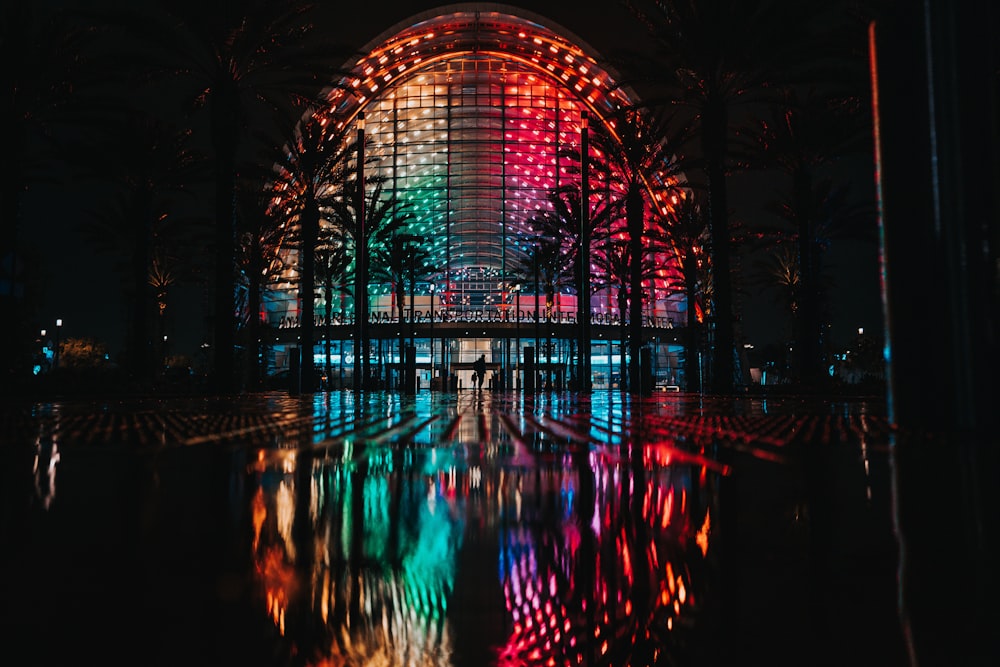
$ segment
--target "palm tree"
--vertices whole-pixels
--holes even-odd
[[[636,393],[640,391],[629,387],[632,380],[630,371],[632,367],[631,360],[626,358],[631,352],[631,321],[628,314],[630,306],[634,301],[632,293],[633,279],[632,272],[635,265],[631,256],[633,245],[631,239],[623,232],[618,232],[603,240],[592,260],[598,270],[595,290],[605,289],[614,290],[619,315],[621,376],[622,387]],[[651,229],[640,264],[640,291],[642,282],[650,283],[660,278],[663,266],[659,257],[665,254],[665,247],[661,245],[655,229]]]
[[[238,230],[237,261],[240,289],[246,294],[245,305],[241,307],[240,328],[242,332],[244,356],[243,365],[243,385],[252,391],[260,388],[265,370],[261,360],[264,349],[263,345],[265,321],[262,313],[264,286],[283,273],[285,266],[281,252],[288,236],[287,230],[289,226],[278,213],[269,180],[249,177],[240,181],[238,190],[237,211]]]
[[[273,188],[278,194],[277,209],[285,222],[297,228],[295,234],[298,244],[300,300],[301,304],[300,333],[300,345],[304,352],[301,362],[301,385],[309,392],[316,388],[314,362],[315,320],[316,250],[320,234],[322,210],[327,200],[338,195],[346,182],[351,151],[344,131],[334,129],[335,125],[325,114],[307,116],[296,128],[288,142],[284,145],[273,167],[276,173]]]
[[[589,325],[589,305],[581,302],[589,298],[593,291],[593,279],[590,265],[584,266],[584,256],[591,264],[592,256],[592,243],[607,238],[611,221],[618,212],[617,202],[613,200],[601,200],[593,210],[588,209],[586,235],[584,235],[581,187],[572,184],[553,189],[546,196],[552,210],[534,222],[541,235],[551,234],[553,238],[561,238],[573,278],[573,283],[578,299],[578,315],[581,334],[578,338],[581,358],[584,353],[582,346],[590,345]],[[575,165],[581,164],[579,152],[571,148],[563,153]],[[583,388],[590,387],[589,379],[581,377],[579,387]],[[580,364],[580,373],[588,373],[589,369]],[[559,285],[565,284],[565,276],[560,276]],[[581,252],[584,242],[588,245],[585,253]],[[568,171],[572,173],[578,170],[571,167]]]
[[[576,286],[576,251],[574,245],[574,237],[578,239],[578,235],[568,231],[569,222],[574,216],[556,192],[548,197],[553,206],[552,210],[537,210],[525,220],[525,228],[533,233],[527,240],[528,246],[527,253],[514,262],[512,273],[524,282],[533,281],[536,300],[536,332],[538,322],[537,299],[540,294],[545,294],[545,315],[547,323],[547,362],[551,367],[551,327],[556,293],[562,288]],[[536,334],[536,350],[538,343]]]
[[[4,148],[5,170],[0,182],[0,309],[4,314],[6,324],[0,328],[0,348],[11,372],[21,372],[30,358],[26,345],[33,337],[29,330],[31,319],[26,311],[33,301],[27,298],[28,282],[34,266],[26,261],[27,252],[20,237],[25,213],[23,202],[29,187],[55,184],[73,177],[72,169],[66,169],[62,179],[53,177],[60,169],[51,169],[65,154],[77,150],[77,130],[89,124],[81,93],[89,90],[92,77],[86,75],[96,31],[85,29],[67,8],[50,6],[46,3],[5,3],[0,12],[0,143]]]
[[[341,191],[324,199],[323,206],[333,223],[343,229],[344,237],[351,245],[355,283],[355,316],[361,318],[360,327],[361,334],[355,341],[355,354],[360,360],[359,368],[362,378],[355,378],[356,386],[365,387],[370,376],[369,342],[367,335],[367,306],[369,274],[363,262],[358,266],[359,253],[363,248],[367,257],[377,249],[389,246],[393,237],[413,219],[414,215],[409,209],[411,204],[393,197],[382,198],[384,183],[380,180],[371,179],[368,183],[374,182],[374,187],[364,200],[364,225],[359,217],[358,181],[347,181]],[[358,152],[353,147],[347,150],[352,156]]]
[[[326,330],[324,338],[325,371],[328,387],[332,379],[330,327],[333,315],[333,302],[335,290],[342,295],[348,293],[346,286],[346,274],[351,260],[347,251],[348,245],[343,229],[336,225],[328,222],[321,225],[315,253],[316,257],[316,279],[322,286],[322,296],[324,304],[324,319]]]
[[[677,122],[676,116],[661,114],[652,117],[642,109],[633,107],[623,109],[612,116],[607,125],[594,129],[591,139],[601,161],[595,167],[620,195],[624,203],[625,227],[630,243],[628,257],[633,260],[629,268],[629,324],[630,332],[629,391],[639,394],[650,389],[642,386],[640,352],[642,345],[642,284],[646,251],[644,239],[646,216],[646,198],[652,187],[659,192],[670,192],[681,174],[682,165],[677,156],[687,137],[687,127]]]
[[[539,246],[542,238],[533,236],[522,240],[523,253],[515,259],[509,269],[508,278],[512,284],[518,286],[519,294],[522,287],[529,285],[533,286],[534,304],[534,339],[535,361],[536,368],[539,361],[540,327],[540,315],[538,306],[539,302],[538,298],[541,293],[540,283],[541,259],[542,251]],[[532,371],[532,377],[525,375],[525,384],[534,388],[537,371],[533,369],[526,369]]]
[[[89,152],[88,168],[99,185],[112,178],[122,183],[123,189],[109,199],[82,224],[80,230],[84,238],[116,261],[125,281],[124,290],[129,303],[129,311],[126,341],[126,367],[132,380],[142,385],[152,381],[155,345],[151,328],[155,306],[154,295],[150,292],[153,257],[167,258],[171,234],[180,231],[180,225],[171,224],[177,216],[178,198],[188,194],[188,184],[198,179],[205,160],[189,148],[189,133],[152,118],[140,111],[126,110],[105,116],[99,129],[117,140],[101,141],[102,150]]]
[[[681,273],[681,282],[679,286],[685,295],[686,308],[684,369],[687,391],[702,391],[700,381],[701,373],[699,357],[701,334],[698,313],[699,303],[704,301],[703,276],[707,270],[708,258],[704,250],[709,240],[709,228],[703,200],[698,191],[692,190],[679,198],[672,207],[658,212],[652,232],[653,238],[665,248],[669,248],[680,257]]]
[[[744,120],[736,117],[738,111],[753,116],[765,109],[777,84],[801,79],[819,63],[819,59],[805,54],[828,54],[812,26],[842,24],[844,8],[837,2],[813,3],[790,0],[718,0],[711,2],[680,0],[673,2],[628,3],[648,28],[657,48],[650,52],[626,54],[624,60],[633,78],[658,89],[649,97],[664,105],[680,105],[688,109],[699,131],[697,150],[707,189],[715,290],[715,341],[712,381],[716,393],[731,393],[735,382],[735,333],[727,177],[734,166],[732,158],[732,140],[742,129]],[[835,31],[825,29],[822,33],[836,39]]]
[[[249,127],[273,127],[275,137],[288,134],[283,128],[293,127],[339,72],[335,64],[347,51],[330,43],[313,25],[310,18],[311,4],[296,2],[262,2],[241,5],[242,13],[227,5],[216,14],[205,14],[201,6],[196,17],[187,19],[147,9],[136,15],[116,14],[106,20],[122,29],[133,41],[128,47],[133,58],[148,63],[148,74],[158,80],[168,73],[191,94],[191,111],[207,110],[208,140],[213,151],[215,168],[214,311],[213,383],[216,390],[227,394],[234,389],[236,313],[235,262],[235,209],[237,168],[247,156]]]
[[[372,278],[385,280],[394,286],[398,314],[399,360],[402,369],[405,357],[404,312],[406,298],[406,282],[408,277],[413,291],[418,278],[430,274],[435,268],[429,263],[430,253],[428,249],[420,245],[421,237],[407,234],[395,234],[388,244],[374,247],[371,254]],[[405,379],[401,370],[400,382],[404,389],[410,389],[409,378]],[[410,327],[414,327],[411,319]]]
[[[825,380],[827,365],[822,345],[824,325],[823,304],[827,302],[823,272],[823,255],[835,238],[875,238],[875,216],[870,201],[851,201],[848,187],[836,184],[833,178],[823,175],[823,170],[849,154],[867,133],[855,99],[813,94],[799,94],[790,88],[785,94],[785,103],[768,122],[762,122],[753,140],[763,166],[779,169],[788,176],[788,188],[767,204],[767,210],[783,222],[782,226],[765,230],[765,237],[776,243],[795,244],[799,294],[794,315],[796,348],[801,382],[812,385]]]
[[[747,284],[754,286],[759,286],[765,291],[774,292],[774,298],[789,319],[792,329],[796,328],[802,301],[801,276],[797,254],[792,245],[778,245],[753,262]]]
[[[627,388],[628,382],[627,353],[626,349],[628,338],[628,320],[625,314],[628,312],[631,258],[631,248],[630,239],[620,234],[608,238],[592,259],[599,270],[599,279],[595,285],[595,290],[606,289],[615,289],[620,329],[619,339],[620,361],[620,387]]]
[[[152,288],[155,300],[157,325],[155,339],[162,347],[159,355],[161,370],[163,367],[169,300],[169,292],[177,281],[177,274],[172,266],[171,259],[162,252],[154,252],[150,264],[147,283]]]

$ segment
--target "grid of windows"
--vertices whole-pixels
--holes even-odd
[[[422,237],[431,252],[439,283],[468,283],[459,290],[474,304],[500,299],[498,284],[525,259],[522,238],[533,234],[526,221],[535,211],[548,207],[547,195],[552,188],[569,183],[567,157],[559,157],[558,150],[580,146],[580,104],[566,97],[555,83],[544,80],[532,67],[488,56],[466,55],[438,63],[399,83],[366,108],[366,134],[373,137],[378,161],[369,172],[384,178],[398,198],[411,203],[416,219],[408,231]],[[484,274],[499,276],[499,280],[469,282]]]
[[[592,122],[630,102],[624,90],[583,51],[557,33],[528,19],[479,11],[431,17],[383,38],[355,66],[354,73],[329,92],[330,108],[340,127],[353,122],[356,112],[365,112],[365,135],[372,140],[366,174],[385,180],[383,194],[408,202],[414,219],[405,233],[419,236],[435,271],[420,278],[418,290],[428,297],[432,288],[439,308],[461,310],[513,304],[515,275],[526,271],[534,230],[529,222],[533,214],[551,208],[549,196],[557,187],[578,184],[577,159],[570,156],[580,148],[583,109],[590,111]],[[394,297],[392,284],[370,284],[371,308],[388,310]],[[618,308],[610,288],[594,291],[591,302],[595,313]],[[610,199],[613,186],[591,171],[592,197]],[[295,296],[289,293],[283,307],[274,302],[274,311],[294,309]],[[575,311],[575,295],[564,294],[558,302]],[[519,286],[522,300],[535,290],[532,284]],[[659,296],[650,301],[654,310],[667,305]]]

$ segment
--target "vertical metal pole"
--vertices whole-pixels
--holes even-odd
[[[369,372],[367,330],[368,311],[367,304],[367,241],[365,201],[365,117],[363,111],[357,116],[357,183],[356,194],[357,236],[355,240],[356,254],[355,297],[355,329],[354,372],[353,385],[356,392],[367,387],[367,376]]]
[[[520,374],[522,369],[521,356],[520,318],[521,314],[520,307],[520,302],[521,282],[516,285],[516,290],[515,298],[516,302],[515,307],[516,311],[515,330],[515,370],[513,382],[515,389],[520,389],[521,385]]]
[[[407,386],[406,393],[414,393],[417,385],[416,357],[415,352],[416,348],[415,343],[415,293],[416,285],[414,253],[416,249],[413,245],[414,241],[411,237],[408,253],[409,259],[410,283],[409,333],[407,376]]]
[[[61,330],[63,323],[61,318],[56,320],[56,329],[55,342],[54,357],[53,368],[58,369],[60,362],[60,346]]]
[[[578,359],[579,363],[578,378],[579,388],[585,392],[592,389],[591,368],[591,326],[590,249],[591,239],[590,228],[589,147],[589,114],[584,109],[581,113],[581,157],[580,234],[579,263],[580,271],[578,315],[579,327]]]
[[[429,387],[433,387],[434,377],[435,360],[434,356],[435,352],[434,347],[434,303],[435,285],[432,281],[429,285],[430,303],[430,319],[429,336],[430,358],[430,374]]]

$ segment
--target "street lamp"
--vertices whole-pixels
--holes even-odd
[[[43,367],[41,361],[47,358],[46,352],[46,343],[45,339],[46,333],[46,329],[41,329],[39,339],[38,338],[39,354],[41,355],[39,364],[35,365],[34,374],[40,373]]]
[[[578,389],[586,391],[591,390],[591,336],[590,261],[590,222],[589,155],[589,115],[584,109],[581,113],[581,162],[580,231],[578,305]]]
[[[357,118],[357,171],[356,214],[357,218],[355,248],[356,252],[355,265],[355,288],[354,293],[355,303],[356,335],[354,343],[354,371],[353,384],[355,392],[367,387],[368,363],[367,337],[368,333],[367,284],[367,246],[365,216],[365,152],[364,148],[365,138],[365,115],[362,111]]]
[[[60,356],[60,334],[63,323],[62,318],[57,318],[56,323],[55,344],[53,368],[58,368]]]

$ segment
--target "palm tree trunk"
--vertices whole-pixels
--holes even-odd
[[[802,297],[798,300],[799,308],[797,326],[797,345],[799,356],[800,379],[804,384],[814,385],[822,379],[822,361],[820,353],[820,342],[821,332],[819,275],[814,240],[814,218],[811,205],[813,186],[811,175],[807,168],[799,168],[793,175],[794,200],[798,218],[798,243],[799,277],[801,283]]]
[[[734,390],[734,345],[733,300],[732,296],[727,184],[725,172],[725,163],[728,128],[728,115],[725,103],[720,97],[710,97],[705,105],[701,129],[702,146],[708,183],[709,221],[712,245],[712,258],[714,293],[714,302],[712,310],[715,330],[713,354],[712,385],[715,393],[728,394]]]
[[[324,342],[326,386],[329,390],[332,386],[331,339],[332,303],[333,290],[332,277],[332,271],[328,265],[324,272],[324,313],[325,331]]]
[[[300,331],[300,342],[302,354],[301,363],[301,385],[303,392],[312,393],[315,387],[315,365],[314,358],[315,336],[315,255],[319,223],[319,210],[314,196],[310,193],[306,193],[306,200],[301,222],[301,251],[300,298],[302,305]]]
[[[534,283],[534,299],[535,303],[534,314],[534,318],[535,350],[534,354],[535,368],[531,371],[535,374],[532,383],[537,392],[537,384],[535,381],[539,376],[538,368],[541,361],[540,338],[540,314],[538,305],[539,303],[539,260],[537,254],[537,245],[533,259]]]
[[[401,273],[396,286],[396,294],[398,318],[398,335],[399,339],[398,348],[398,362],[397,384],[402,390],[404,382],[403,378],[404,376],[403,366],[405,348],[404,319],[405,282]]]
[[[7,363],[4,369],[12,374],[25,369],[17,368],[18,360],[27,358],[25,341],[30,340],[26,325],[30,320],[26,317],[27,305],[20,282],[24,277],[19,270],[25,265],[20,256],[19,236],[22,201],[26,187],[23,169],[14,168],[5,171],[4,178],[0,180],[0,273],[8,274],[0,278],[0,308],[4,314],[5,322],[0,328],[0,349],[4,349]],[[11,106],[5,104],[2,109],[4,118],[0,124],[0,135],[7,152],[7,161],[11,164],[20,164],[27,154],[23,124]]]
[[[620,285],[617,296],[620,324],[620,342],[619,346],[620,354],[620,389],[626,389],[629,385],[629,381],[627,363],[627,353],[628,325],[626,317],[628,301],[629,301],[626,285]]]
[[[547,383],[547,388],[551,390],[555,384],[552,375],[552,346],[553,342],[552,329],[552,317],[554,305],[554,291],[550,290],[551,282],[546,288],[546,363],[547,369],[546,373]]]
[[[259,389],[262,377],[261,358],[261,319],[260,315],[261,301],[261,277],[263,269],[263,251],[259,243],[255,243],[252,250],[247,279],[248,284],[246,342],[245,348],[248,354],[246,362],[246,375],[247,389],[252,390]]]
[[[686,254],[683,261],[683,268],[685,284],[686,311],[685,344],[685,361],[684,368],[687,390],[700,392],[702,389],[700,381],[700,366],[698,354],[698,325],[696,309],[697,281],[697,260],[690,250]]]
[[[132,307],[128,346],[130,350],[129,369],[132,378],[142,386],[153,379],[153,347],[150,329],[152,303],[149,276],[152,236],[151,224],[154,219],[152,208],[152,193],[148,188],[140,187],[135,193],[133,203],[135,214],[134,219],[141,222],[135,232],[131,262],[132,274]]]
[[[235,297],[234,262],[235,238],[235,171],[236,155],[239,142],[238,91],[223,88],[213,95],[211,125],[216,167],[215,181],[214,288],[214,326],[213,381],[214,389],[219,393],[231,393],[235,390],[234,365],[235,331]]]
[[[645,389],[642,385],[641,377],[642,317],[642,264],[643,250],[642,241],[644,206],[639,182],[630,187],[627,197],[626,209],[627,225],[630,239],[629,316],[629,392],[634,393],[642,393]]]

